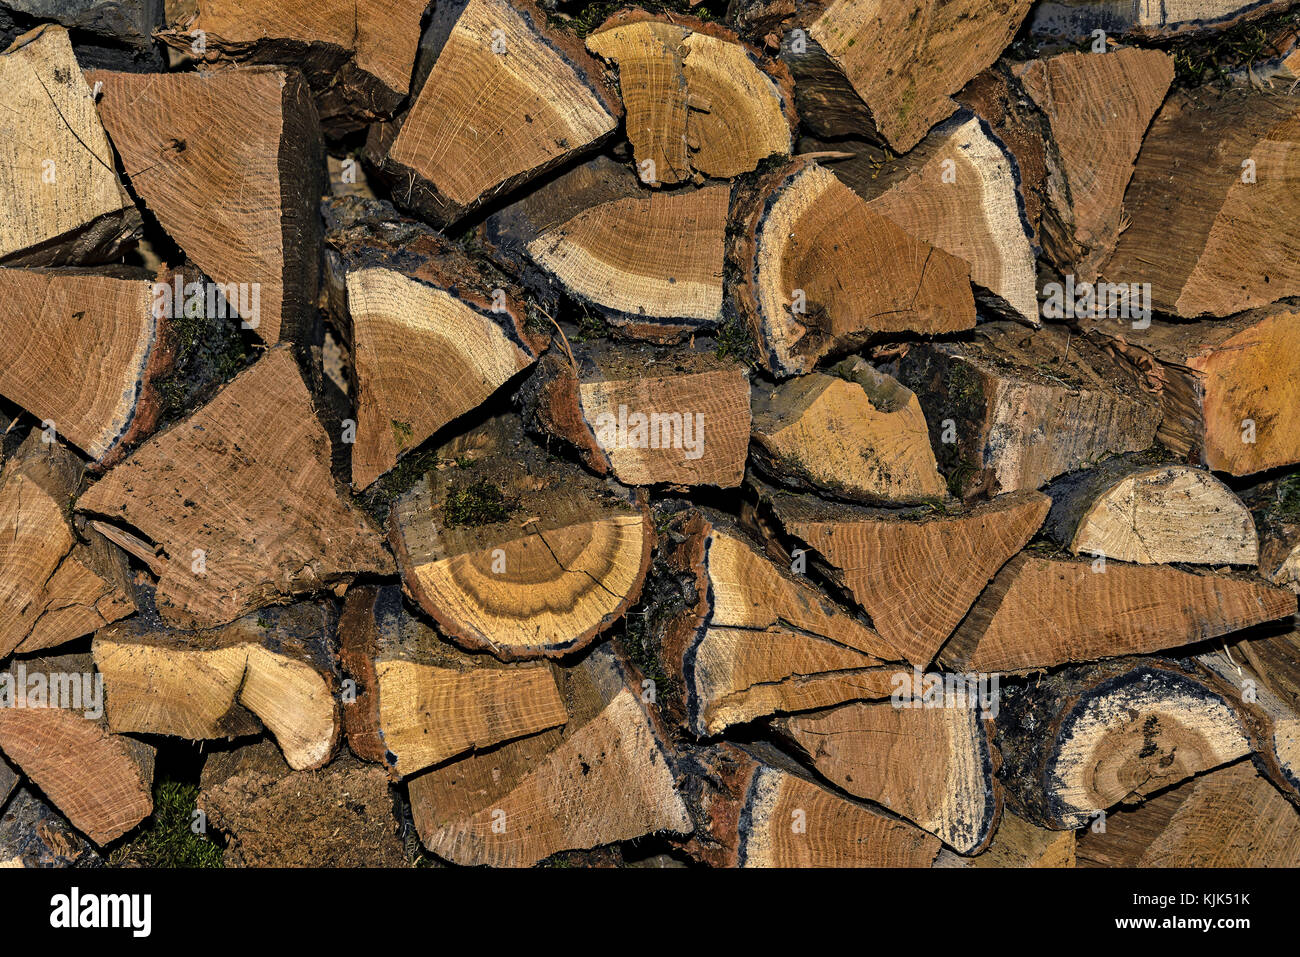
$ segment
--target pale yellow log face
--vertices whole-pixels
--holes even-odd
[[[116,175],[113,152],[98,117],[90,89],[75,58],[66,30],[48,25],[23,46],[0,55],[0,87],[5,90],[5,116],[0,125],[0,191],[0,257],[23,250],[75,230],[102,215],[114,213],[131,204]]]
[[[645,531],[640,514],[588,522],[521,537],[492,549],[468,552],[411,569],[421,589],[442,619],[453,622],[486,644],[506,649],[537,646],[567,647],[597,629],[623,605],[640,580]]]
[[[535,169],[592,142],[614,129],[617,123],[580,75],[532,30],[519,11],[499,0],[472,0],[457,21],[389,154],[392,159],[414,170],[457,205],[468,205],[506,180]]]

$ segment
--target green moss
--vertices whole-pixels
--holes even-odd
[[[1273,514],[1284,521],[1293,522],[1300,522],[1300,471],[1280,479],[1276,495],[1276,504],[1272,510]]]
[[[504,520],[517,508],[517,504],[507,499],[498,487],[481,480],[470,485],[451,488],[443,504],[444,524],[448,527],[466,526],[471,527],[493,524]]]
[[[1173,52],[1175,72],[1174,87],[1190,88],[1212,83],[1225,88],[1229,83],[1229,74],[1246,68],[1257,61],[1269,59],[1269,38],[1286,26],[1300,25],[1300,11],[1291,11],[1272,17],[1245,23],[1224,31],[1211,33],[1205,37],[1180,44]]]
[[[714,332],[715,356],[720,359],[732,359],[742,362],[753,369],[758,367],[758,352],[754,337],[746,321],[736,314],[723,321]]]
[[[118,847],[110,854],[109,863],[113,866],[160,868],[223,868],[222,849],[204,836],[192,830],[199,785],[170,779],[161,779],[156,784],[154,794],[154,810],[134,839]]]
[[[390,420],[392,430],[396,447],[400,451],[406,448],[410,443],[413,436],[413,428],[409,423],[396,420]]]

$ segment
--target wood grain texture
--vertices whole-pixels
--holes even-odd
[[[1131,222],[1102,271],[1107,280],[1118,283],[1150,282],[1153,307],[1185,317],[1223,316],[1268,304],[1300,292],[1300,224],[1275,212],[1290,205],[1300,180],[1300,108],[1285,94],[1235,88],[1220,92],[1207,89],[1173,94],[1152,123],[1123,203]]]
[[[870,109],[877,127],[897,152],[908,152],[934,125],[949,116],[956,106],[948,97],[995,60],[1014,37],[1033,0],[963,0],[955,3],[935,4],[918,0],[891,3],[886,0],[832,0],[809,28],[809,36],[823,47]],[[891,70],[878,69],[881,62],[894,65]]]
[[[340,736],[341,716],[336,694],[340,682],[333,662],[336,613],[324,606],[303,603],[281,608],[270,608],[215,630],[177,632],[142,617],[98,630],[93,646],[96,668],[105,679],[107,720],[111,731],[171,735],[192,740],[229,738],[258,733],[264,725],[275,738],[288,764],[297,771],[323,766],[331,759]]]
[[[661,831],[681,834],[689,830],[689,819],[667,761],[667,752],[642,704],[612,657],[599,648],[576,666],[564,669],[562,690],[569,707],[569,722],[563,727],[435,768],[410,780],[409,786],[415,823],[426,849],[457,864],[527,867],[560,850],[590,848]]]
[[[43,650],[78,638],[137,610],[125,556],[97,534],[75,526],[69,515],[70,504],[79,487],[85,469],[73,453],[58,443],[45,444],[41,431],[33,431],[0,470],[0,660],[12,653]]]
[[[963,854],[974,854],[986,847],[996,831],[1001,811],[1001,789],[994,776],[999,760],[992,746],[992,725],[981,717],[973,702],[946,702],[944,707],[925,707],[920,701],[852,702],[834,709],[780,719],[775,727],[821,775],[852,795],[880,804],[940,838],[948,846]]]
[[[551,665],[541,663],[502,665],[487,655],[468,655],[438,637],[435,631],[404,608],[399,587],[386,586],[350,588],[340,624],[342,664],[358,685],[355,701],[345,706],[350,747],[360,758],[383,762],[395,776],[405,776],[457,756],[562,725],[568,717]]]
[[[112,150],[96,112],[90,86],[83,77],[65,29],[44,24],[17,38],[9,49],[0,53],[0,82],[6,91],[6,109],[0,119],[0,262],[10,265],[74,265],[113,260],[140,235],[141,219],[116,174]]]
[[[289,595],[314,591],[359,573],[393,573],[393,562],[372,526],[340,493],[329,471],[329,439],[315,416],[310,395],[288,347],[273,348],[190,417],[151,439],[86,492],[77,503],[82,510],[126,522],[165,548],[166,557],[156,597],[160,614],[169,625],[191,628],[224,625],[259,607],[284,602]]]
[[[454,641],[471,650],[487,650],[502,660],[560,656],[584,648],[622,616],[639,594],[649,565],[653,537],[647,509],[636,496],[599,481],[574,466],[549,461],[543,450],[525,439],[517,417],[497,418],[447,448],[447,459],[464,463],[429,473],[429,477],[393,503],[389,522],[390,537],[407,592]]]
[[[782,530],[810,552],[813,560],[867,612],[875,629],[912,664],[926,668],[996,572],[1033,537],[1052,504],[1047,497],[1037,492],[1016,492],[963,509],[898,511],[829,503],[809,497],[773,493],[765,498]]]
[[[600,67],[576,41],[549,27],[542,12],[526,0],[469,0],[438,12],[441,43],[435,60],[409,111],[388,128],[374,127],[366,149],[396,185],[395,196],[439,225],[448,225],[492,197],[503,195],[585,150],[595,147],[616,129],[620,112],[616,95],[606,88]]]
[[[319,220],[316,207],[324,188],[323,149],[318,117],[300,74],[269,67],[250,67],[203,73],[137,74],[92,70],[85,74],[89,83],[103,83],[98,112],[137,195],[194,263],[216,283],[231,287],[224,297],[231,311],[268,344],[299,338],[314,309],[319,275]],[[231,103],[241,104],[238,111],[226,108]]]
[[[1179,0],[1159,3],[1143,0],[1048,0],[1037,5],[1030,16],[1031,31],[1036,34],[1080,41],[1091,37],[1094,30],[1101,29],[1114,34],[1156,39],[1227,29],[1243,21],[1281,12],[1291,5],[1294,0]]]
[[[798,488],[813,488],[847,500],[880,504],[911,504],[945,497],[946,487],[937,467],[923,411],[914,393],[860,359],[848,359],[829,370],[829,374],[815,373],[788,380],[769,392],[757,389],[754,396],[752,434],[755,463],[777,480]]]
[[[1006,563],[941,653],[940,659],[953,668],[986,672],[1024,672],[1066,663],[1173,648],[1295,614],[1295,594],[1249,579],[1187,572],[1165,565],[1134,565],[1049,559],[1023,553]]]
[[[736,303],[755,335],[764,365],[780,377],[811,371],[825,355],[844,352],[884,334],[911,332],[934,334],[959,331],[974,326],[974,303],[966,264],[875,211],[831,172],[813,161],[797,159],[746,188],[738,188],[732,214],[744,225],[729,245],[731,261],[740,274]]]
[[[689,18],[653,18],[640,11],[626,11],[614,15],[586,38],[587,50],[618,67],[619,86],[626,113],[625,125],[642,178],[649,185],[680,183],[696,176],[731,178],[753,170],[762,160],[791,153],[794,119],[788,74],[760,58],[756,50],[741,42],[733,32]]]
[[[1002,778],[1009,808],[1034,823],[1053,829],[1081,828],[1115,805],[1137,803],[1184,779],[1239,759],[1250,751],[1244,729],[1228,699],[1194,673],[1169,660],[1128,659],[1070,668],[1042,677],[1028,687],[1002,690],[996,742],[1003,760]]]

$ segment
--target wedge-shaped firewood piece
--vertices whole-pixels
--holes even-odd
[[[923,142],[911,163],[901,165],[895,179],[880,181],[883,192],[869,192],[871,210],[895,223],[912,236],[968,263],[972,281],[988,295],[981,295],[990,307],[1025,324],[1039,324],[1034,255],[1030,245],[1030,226],[1025,220],[1017,190],[1017,174],[1006,146],[991,136],[982,121],[965,110],[937,129]]]
[[[1245,760],[1190,780],[1137,806],[1108,815],[1105,829],[1082,831],[1078,841],[1077,867],[1204,868],[1294,868],[1300,865],[1300,814]]]
[[[503,665],[487,655],[470,655],[441,640],[433,629],[405,610],[398,586],[350,588],[340,625],[342,667],[357,681],[356,698],[345,707],[349,746],[361,758],[382,763],[402,777],[461,754],[557,727],[568,718],[551,665],[544,663]]]
[[[665,527],[666,543],[647,594],[675,596],[664,608],[648,607],[645,627],[637,629],[645,659],[653,662],[653,679],[666,685],[656,693],[667,714],[698,737],[708,736],[770,714],[803,711],[855,699],[888,697],[901,666],[898,654],[858,618],[825,597],[822,592],[774,563],[747,534],[719,515],[689,509],[674,515]]]
[[[363,763],[344,751],[325,767],[308,771],[293,772],[269,740],[232,750],[213,753],[204,764],[197,807],[206,814],[208,826],[228,835],[223,857],[224,866],[273,867],[400,867],[409,865],[393,814],[393,795],[383,769]]]
[[[654,538],[649,511],[639,498],[554,459],[524,436],[519,418],[503,415],[439,450],[444,460],[457,464],[439,469],[393,503],[389,523],[391,540],[406,591],[454,641],[471,650],[488,650],[502,660],[561,656],[584,648],[621,616],[640,593],[648,567]]]
[[[1046,489],[1054,504],[1044,531],[1074,554],[1083,554],[1142,564],[1167,563],[1256,565],[1258,558],[1258,539],[1250,512],[1236,494],[1208,471],[1185,465],[1156,463],[1151,456],[1118,456],[1094,468],[1064,476]]]
[[[319,268],[319,199],[324,190],[323,147],[317,114],[300,73],[256,66],[203,73],[139,74],[91,70],[85,76],[91,84],[102,84],[99,113],[135,192],[186,254],[216,285],[205,298],[216,301],[268,343],[299,339],[315,310]]]
[[[92,458],[107,465],[156,426],[162,407],[154,383],[171,369],[173,354],[168,332],[169,320],[156,309],[155,282],[142,272],[135,278],[124,278],[130,271],[101,272],[37,269],[1,269],[0,294],[6,305],[0,320],[0,394],[16,402]]]
[[[661,194],[648,190],[627,166],[602,156],[580,165],[488,218],[484,237],[496,256],[519,271],[531,287],[554,292],[557,288],[616,327],[627,337],[666,342],[682,341],[698,330],[713,328],[722,320],[724,259],[729,187],[719,184]]]
[[[867,612],[875,629],[913,665],[927,667],[980,593],[1001,566],[1029,542],[1047,514],[1052,502],[1039,492],[1016,492],[961,510],[944,509],[886,510],[829,502],[809,496],[795,496],[764,489],[764,498],[784,532],[811,553],[808,557]]]
[[[1033,0],[960,0],[935,6],[922,0],[830,0],[808,30],[808,37],[819,45],[842,72],[869,109],[876,128],[897,152],[906,152],[919,142],[930,128],[953,113],[955,105],[949,97],[990,64],[1012,41]]]
[[[1175,4],[1128,0],[1046,0],[1036,6],[1030,20],[1033,34],[1078,41],[1092,38],[1096,30],[1101,29],[1107,33],[1143,38],[1161,38],[1226,29],[1242,21],[1281,12],[1292,5],[1293,0],[1189,0]]]
[[[996,780],[997,756],[992,747],[992,722],[982,718],[978,702],[965,696],[965,684],[960,699],[927,701],[902,695],[885,702],[854,702],[837,708],[776,720],[775,729],[823,776],[850,794],[880,804],[940,838],[947,845],[962,854],[976,854],[988,844],[996,829],[1002,806],[1001,789]],[[946,676],[935,674],[921,679],[942,684]]]
[[[30,788],[19,788],[7,805],[0,802],[3,812],[0,816],[0,868],[94,867],[103,865],[103,860],[91,843],[75,831],[64,818]]]
[[[596,649],[580,664],[563,670],[561,690],[570,712],[564,729],[551,730],[437,768],[409,780],[409,791],[414,821],[426,849],[456,864],[527,867],[561,850],[588,849],[659,832],[686,834],[691,824],[675,783],[665,748],[642,702],[642,692],[629,686],[618,662],[605,649]]]
[[[77,31],[79,38],[79,53],[91,53],[98,57],[104,53],[106,46],[98,45],[106,41],[110,44],[135,48],[134,52],[146,50],[153,45],[152,32],[162,24],[162,5],[150,0],[61,0],[57,4],[44,0],[0,0],[0,17],[7,15],[53,21],[72,31]]]
[[[289,595],[311,592],[361,573],[392,574],[394,565],[379,536],[357,508],[343,498],[329,471],[329,439],[315,415],[310,394],[288,346],[275,347],[221,390],[213,400],[186,419],[151,439],[79,498],[78,508],[128,523],[166,550],[156,597],[160,616],[170,626],[203,629],[228,623],[257,608],[284,602]]]
[[[712,867],[780,868],[785,867],[930,867],[940,849],[939,841],[930,834],[815,782],[808,772],[773,747],[762,743],[740,746],[724,743],[690,750],[676,758],[695,831],[682,847],[693,858]]]
[[[741,484],[749,444],[750,386],[745,366],[718,359],[712,354],[679,347],[663,349],[645,345],[615,345],[602,340],[572,348],[573,363],[567,355],[552,351],[521,390],[530,428],[566,441],[576,449],[586,464],[599,474],[610,474],[627,485],[711,485],[728,488]]]
[[[528,0],[460,0],[436,8],[429,34],[434,43],[422,55],[436,58],[409,110],[392,123],[372,127],[366,151],[395,184],[394,197],[439,225],[446,226],[487,201],[503,195],[600,143],[617,129],[621,109],[600,65],[584,51],[581,41],[549,26],[545,15]]]
[[[408,94],[421,32],[421,20],[430,0],[327,0],[306,10],[298,0],[204,0],[173,12],[158,39],[175,49],[208,62],[237,61],[299,65],[316,95],[322,120],[333,132],[342,133],[362,127],[365,121],[390,116]]]
[[[1004,811],[992,840],[986,850],[973,857],[964,857],[946,850],[941,852],[935,863],[936,867],[1014,868],[1072,868],[1076,866],[1076,834],[1072,831],[1062,831],[1043,828],[1028,822],[1009,811]]]
[[[16,650],[24,652],[37,651],[73,640],[137,610],[125,555],[91,529],[77,529],[68,512],[83,475],[83,465],[73,453],[57,442],[46,443],[43,431],[33,430],[0,472],[0,660]]]
[[[155,748],[138,741],[110,733],[103,719],[102,685],[97,682],[90,654],[15,660],[0,675],[0,750],[77,828],[99,846],[119,838],[151,813]]]
[[[1234,646],[1231,651],[1216,652],[1200,656],[1197,662],[1218,680],[1217,687],[1231,699],[1250,737],[1255,762],[1293,804],[1300,806],[1300,632],[1292,630],[1288,633],[1246,640]]]
[[[1032,332],[1007,322],[982,324],[970,342],[911,345],[891,372],[919,398],[939,460],[953,490],[962,497],[1041,487],[1053,478],[1111,454],[1144,450],[1152,446],[1161,416],[1159,403],[1142,375],[1095,344],[1052,326]]]
[[[1241,758],[1250,751],[1242,725],[1226,697],[1175,663],[1161,659],[1122,659],[1067,669],[1020,686],[1001,689],[996,742],[1003,761],[1001,775],[1009,809],[1048,828],[1071,829],[1081,827],[1119,803],[1133,803],[1189,777]]]
[[[1000,571],[942,651],[939,659],[952,669],[985,672],[1025,672],[1067,663],[1131,654],[1145,654],[1189,644],[1295,614],[1296,595],[1251,579],[1187,572],[1165,565],[1129,565],[1100,558],[1088,562],[1043,558],[1028,552],[1016,556]]]
[[[0,118],[0,262],[9,265],[64,265],[110,261],[141,232],[141,218],[117,176],[111,148],[96,112],[90,86],[83,77],[65,29],[45,24],[19,37],[8,50],[0,52],[0,84],[6,91],[6,108]]]
[[[586,49],[617,66],[620,90],[626,112],[626,128],[643,181],[650,185],[679,183],[698,175],[729,179],[752,170],[765,158],[789,155],[794,121],[790,77],[783,68],[766,62],[729,30],[690,18],[656,18],[638,10],[618,13],[586,38]]]
[[[1043,245],[1061,269],[1075,273],[1081,281],[1092,282],[1114,248],[1124,224],[1122,202],[1144,135],[1174,77],[1173,59],[1161,51],[1129,48],[1107,54],[1069,53],[1023,64],[1015,69],[1022,86],[1045,116],[1054,148],[1046,151],[1050,204],[1043,234]]]
[[[798,159],[737,192],[732,216],[744,226],[732,239],[728,254],[741,279],[736,289],[736,307],[754,332],[764,364],[778,377],[811,371],[824,355],[848,350],[880,335],[907,332],[934,334],[970,329],[976,320],[969,270],[962,261],[923,240],[874,210],[830,171],[812,161]]]
[[[164,734],[195,740],[236,737],[260,732],[263,723],[274,736],[291,768],[316,768],[328,762],[336,747],[341,729],[340,707],[335,698],[339,682],[333,659],[336,614],[329,606],[302,603],[284,608],[270,608],[209,631],[175,631],[162,626],[149,614],[99,630],[93,644],[95,663],[105,682],[107,721],[113,732]]]
[[[1187,317],[1228,315],[1300,294],[1300,219],[1278,215],[1278,210],[1291,208],[1300,180],[1300,104],[1286,94],[1234,88],[1224,91],[1179,92],[1169,98],[1148,132],[1123,204],[1131,222],[1101,272],[1112,283],[1151,283],[1151,302],[1156,309]]]
[[[0,808],[3,808],[10,795],[19,782],[20,778],[17,772],[4,758],[0,756]]]
[[[752,436],[756,463],[768,474],[793,487],[818,489],[846,499],[884,504],[910,504],[946,496],[946,485],[939,474],[921,406],[915,395],[892,378],[857,358],[845,360],[825,374],[815,373],[788,380],[770,391],[761,387],[754,391]]]
[[[357,400],[356,436],[352,448],[352,481],[355,488],[366,488],[438,429],[487,400],[500,386],[530,365],[547,341],[533,329],[547,322],[525,299],[521,290],[483,257],[472,257],[429,227],[398,217],[388,203],[349,197],[328,200],[323,206],[328,228],[326,241],[333,255],[329,284],[342,286],[341,321],[351,329],[350,347]]]
[[[1141,331],[1116,330],[1107,322],[1100,328],[1116,336],[1116,348],[1144,372],[1158,392],[1164,411],[1157,438],[1180,457],[1238,476],[1300,461],[1300,311],[1276,308],[1256,312],[1230,320],[1175,324],[1159,322]]]

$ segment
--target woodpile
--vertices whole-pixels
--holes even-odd
[[[1300,20],[1290,1],[1157,4],[1112,0],[670,0],[642,6],[544,0],[68,2],[0,1],[0,866],[1284,867],[1300,865]]]

